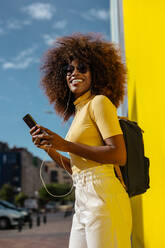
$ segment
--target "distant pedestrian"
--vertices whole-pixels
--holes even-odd
[[[128,195],[123,186],[116,177],[114,171],[114,164],[124,165],[126,161],[126,150],[122,132],[119,123],[116,110],[123,98],[126,79],[126,72],[125,67],[121,60],[119,49],[113,44],[107,41],[95,34],[72,34],[74,35],[58,38],[55,43],[54,47],[49,49],[45,55],[42,70],[43,74],[42,81],[42,85],[49,100],[54,106],[57,113],[66,121],[72,116],[74,117],[72,124],[65,139],[46,128],[38,125],[30,130],[34,144],[48,152],[49,156],[57,163],[72,175],[76,190],[75,212],[73,219],[69,248],[131,248],[131,227],[132,223],[130,203]],[[69,152],[70,160],[56,151]],[[41,134],[41,130],[47,132]]]

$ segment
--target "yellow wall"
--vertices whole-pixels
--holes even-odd
[[[133,220],[133,248],[139,248],[143,247],[148,248],[161,248],[165,247],[165,0],[123,0],[124,16],[124,30],[126,54],[126,61],[128,69],[128,97],[129,119],[137,120],[141,127],[145,131],[144,135],[144,139],[146,155],[150,158],[150,188],[144,195],[132,198]]]

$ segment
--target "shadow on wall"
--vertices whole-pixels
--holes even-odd
[[[144,248],[144,236],[143,221],[143,217],[142,200],[142,196],[140,195],[138,196],[136,196],[129,199],[131,199],[132,215],[133,224],[132,237],[132,248]],[[134,82],[134,90],[133,94],[132,109],[131,109],[129,118],[134,121],[137,121],[138,123],[137,103],[136,90],[136,85]]]
[[[144,238],[143,221],[143,217],[142,200],[142,196],[139,195],[131,198],[132,216],[133,223],[132,238],[132,248],[145,248],[144,245]]]
[[[134,82],[133,98],[132,105],[131,113],[129,114],[131,114],[130,119],[134,121],[137,121],[138,123],[138,117],[137,108],[137,104],[136,89],[136,82]]]

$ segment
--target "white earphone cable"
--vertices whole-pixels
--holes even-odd
[[[40,178],[43,185],[47,193],[53,197],[57,198],[69,196],[67,195],[71,194],[72,191],[74,187],[74,185],[72,181],[72,186],[69,192],[63,195],[56,195],[51,193],[48,189],[46,185],[42,176],[42,169],[45,162],[45,159],[44,159],[41,164],[40,169]],[[70,177],[72,178],[71,174],[68,172],[63,162],[61,154],[59,154],[60,156],[60,158],[62,165]]]
[[[59,197],[57,198],[61,197],[65,197],[69,195],[69,193],[70,195],[74,187],[74,185],[72,175],[68,172],[63,162],[61,154],[59,152],[61,163],[62,165],[68,174],[72,179],[72,186],[69,192],[63,195],[56,195],[51,193],[48,189],[46,185],[42,176],[42,169],[45,162],[45,158],[42,162],[40,168],[40,178],[43,185],[47,193],[53,197],[56,197],[54,198]],[[69,92],[69,98],[67,104],[66,110],[64,112],[64,116],[65,114],[68,109],[71,95],[71,92]],[[48,148],[48,152],[49,154],[49,150]]]

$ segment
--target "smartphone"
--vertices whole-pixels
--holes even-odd
[[[35,120],[34,120],[30,114],[26,114],[23,118],[23,119],[27,125],[28,125],[30,129],[36,125],[37,124]]]

